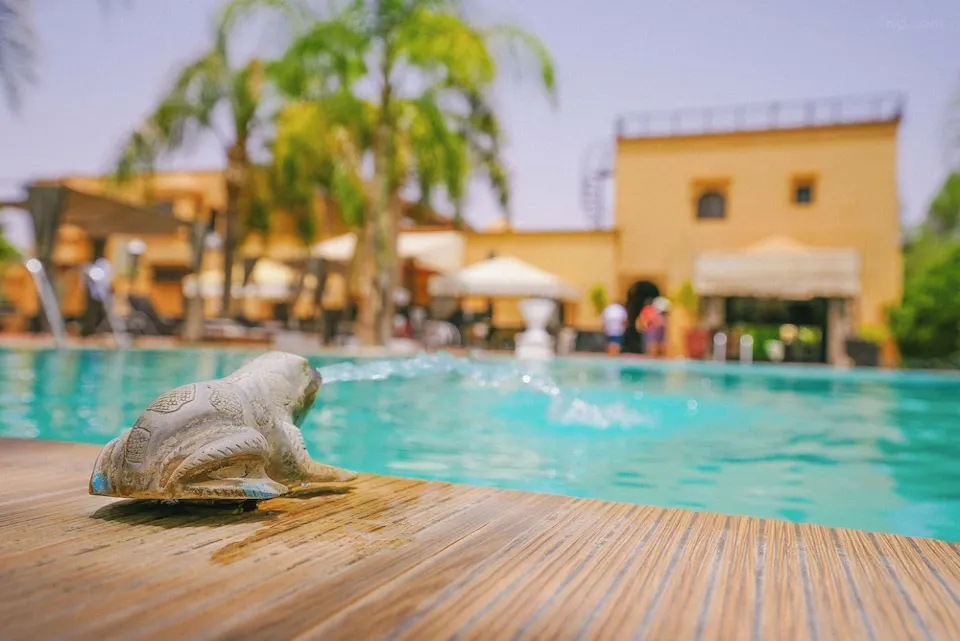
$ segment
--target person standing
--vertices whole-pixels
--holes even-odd
[[[602,315],[605,334],[607,338],[607,355],[616,355],[620,354],[622,345],[623,337],[627,325],[628,313],[624,306],[618,302],[614,302],[609,305],[603,310]]]
[[[637,328],[644,336],[644,350],[647,355],[657,359],[665,356],[665,337],[666,321],[665,316],[669,308],[669,301],[663,297],[658,297],[644,306],[637,320]]]

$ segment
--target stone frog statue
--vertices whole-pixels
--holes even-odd
[[[88,491],[95,495],[141,499],[214,500],[233,501],[262,500],[357,478],[353,472],[317,463],[309,457],[299,425],[311,408],[322,383],[320,374],[302,357],[281,352],[271,352],[256,358],[226,378],[181,386],[156,398],[132,427],[104,447],[94,466]]]

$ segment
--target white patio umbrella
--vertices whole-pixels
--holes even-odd
[[[434,296],[464,297],[469,296],[479,296],[493,298],[545,298],[575,301],[579,300],[580,294],[577,288],[552,274],[516,258],[507,256],[500,256],[477,263],[450,275],[436,276],[429,282],[429,292]]]
[[[239,265],[235,267],[233,277],[233,288],[232,292],[235,297],[245,297],[269,300],[284,299],[290,295],[297,282],[297,273],[290,267],[268,259],[258,259],[246,288],[242,287],[243,275],[243,268]],[[191,275],[184,278],[182,286],[185,294],[192,297],[196,295],[199,281],[199,293],[202,298],[214,298],[223,295],[223,270],[213,269],[202,272],[198,277]]]
[[[400,232],[398,239],[398,256],[402,259],[413,259],[423,267],[441,273],[449,273],[463,267],[464,242],[463,235],[455,231],[438,231],[416,232]],[[316,243],[311,249],[312,254],[332,262],[348,263],[355,253],[357,239],[355,234],[349,233]]]

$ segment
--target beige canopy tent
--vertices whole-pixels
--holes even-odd
[[[700,296],[773,298],[803,300],[815,297],[846,298],[859,296],[861,288],[861,262],[859,252],[849,248],[808,247],[788,238],[772,237],[737,252],[705,252],[696,257],[694,266],[693,287]]]
[[[449,273],[461,268],[464,261],[464,239],[461,233],[454,231],[403,231],[398,236],[398,254],[401,259],[413,259],[423,267],[441,273]],[[336,263],[347,263],[353,257],[356,247],[357,239],[355,234],[349,233],[315,244],[311,249],[311,255]]]
[[[524,298],[537,297],[575,301],[581,299],[578,289],[556,276],[513,257],[501,256],[482,261],[447,276],[436,276],[429,282],[429,292],[434,296],[464,297],[473,296],[496,298]]]

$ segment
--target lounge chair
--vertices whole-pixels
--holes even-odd
[[[157,312],[149,298],[131,294],[128,298],[131,312],[126,322],[127,330],[131,333],[142,335],[165,336],[173,336],[178,328],[178,323],[174,320],[161,317]]]
[[[215,318],[206,320],[204,324],[204,337],[209,340],[233,342],[252,342],[259,343],[272,341],[274,331],[265,327],[246,325],[233,319]]]

